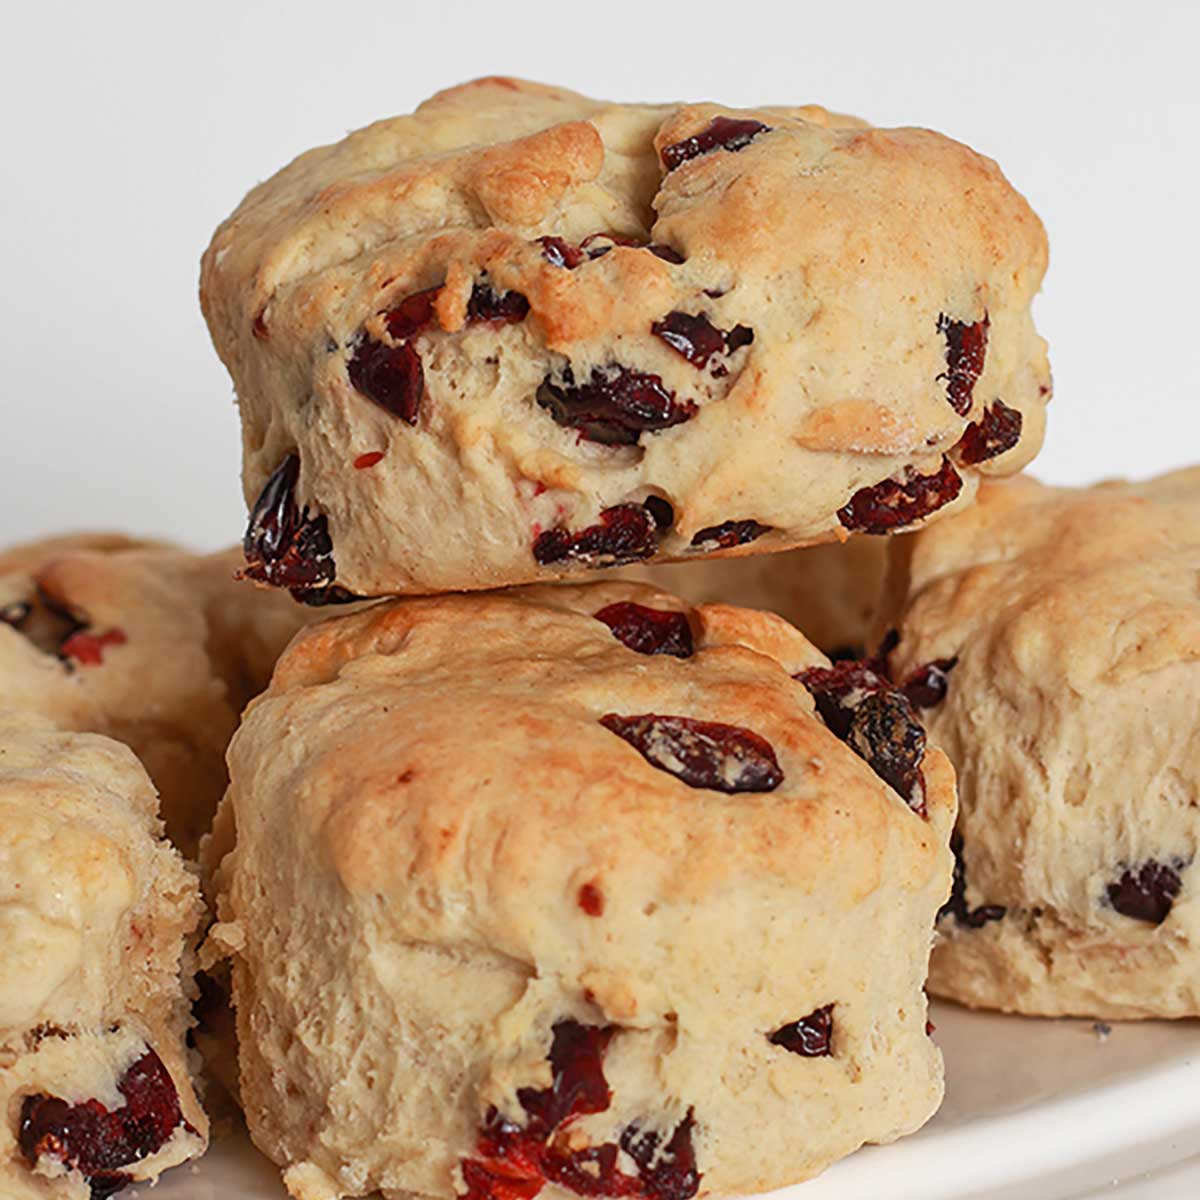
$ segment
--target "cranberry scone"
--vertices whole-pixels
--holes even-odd
[[[180,976],[181,954],[203,911],[195,881],[161,835],[155,791],[129,748],[99,735],[59,731],[44,717],[7,710],[0,712],[0,1194],[8,1200],[99,1200],[203,1153],[208,1124],[192,1088],[184,1037],[190,1011]]]
[[[783,617],[799,629],[819,650],[838,659],[863,655],[877,625],[886,577],[891,539],[856,536],[845,542],[834,542],[777,554],[744,556],[733,558],[705,558],[689,563],[639,564],[616,569],[616,577],[650,583],[694,603],[718,603],[765,610]]]
[[[224,753],[243,705],[267,683],[274,660],[295,631],[315,614],[281,594],[273,595],[234,581],[238,554],[192,555],[166,546],[137,543],[116,535],[88,534],[23,545],[0,554],[0,671],[6,706],[41,713],[61,728],[100,733],[127,743],[139,757],[160,792],[168,835],[186,854],[193,855],[225,787]]]
[[[990,159],[930,130],[874,128],[815,106],[737,110],[713,104],[619,105],[516,79],[487,78],[441,92],[408,116],[380,121],[334,145],[309,151],[251,192],[217,232],[202,261],[201,302],[217,349],[234,379],[243,425],[247,575],[319,599],[488,588],[567,576],[623,562],[753,553],[891,531],[970,502],[979,474],[1013,474],[1039,450],[1050,383],[1045,347],[1029,311],[1046,266],[1046,237],[1035,215]]]
[[[1141,483],[1109,483],[1087,489],[1052,489],[1025,478],[987,484],[975,509],[903,541],[893,586],[908,597],[896,622],[898,640],[888,656],[892,675],[924,711],[930,736],[948,753],[958,772],[961,806],[955,841],[958,858],[954,894],[940,921],[929,989],[969,1005],[1035,1014],[1110,1017],[1200,1016],[1200,881],[1195,867],[1200,824],[1200,467]]]
[[[254,1142],[279,1165],[296,1200],[384,1194],[502,1200],[568,1193],[683,1200],[696,1193],[750,1192],[802,1180],[865,1142],[889,1141],[920,1126],[939,1104],[941,1057],[926,1033],[924,978],[936,911],[950,892],[954,785],[949,763],[895,707],[832,708],[829,728],[813,708],[827,660],[779,617],[722,606],[694,607],[643,585],[611,582],[389,602],[302,632],[281,658],[269,691],[252,703],[230,749],[231,783],[212,844],[228,851],[217,873],[219,918],[205,951],[232,955],[243,1105]]]

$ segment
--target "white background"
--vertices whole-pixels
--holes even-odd
[[[1036,313],[1050,343],[1057,384],[1048,443],[1036,471],[1053,481],[1078,482],[1113,474],[1145,474],[1200,458],[1200,346],[1196,292],[1200,275],[1200,70],[1200,4],[1006,2],[835,4],[715,2],[570,3],[348,0],[6,3],[0,9],[0,111],[4,124],[0,171],[0,323],[4,369],[1,491],[6,539],[80,526],[116,526],[212,546],[238,539],[243,524],[237,424],[229,382],[209,345],[195,298],[198,258],[213,228],[249,187],[300,151],[383,115],[404,112],[435,89],[482,73],[519,73],[610,98],[715,99],[734,104],[815,101],[886,124],[931,125],[996,157],[1049,226],[1052,267]]]

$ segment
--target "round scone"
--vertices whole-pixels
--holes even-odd
[[[6,1200],[98,1200],[203,1152],[208,1125],[191,1086],[184,1037],[190,1011],[180,976],[181,954],[203,911],[195,881],[162,838],[153,786],[129,748],[105,737],[58,731],[41,716],[4,710],[0,714],[0,1190]]]
[[[865,1142],[889,1141],[922,1125],[941,1099],[941,1056],[926,1034],[923,985],[936,910],[950,892],[954,777],[941,752],[913,753],[904,796],[881,779],[900,752],[882,711],[845,744],[818,719],[804,683],[827,668],[818,652],[779,617],[720,606],[695,608],[641,585],[615,582],[391,602],[302,632],[281,658],[269,690],[251,705],[230,749],[231,783],[214,838],[229,849],[217,874],[219,919],[207,950],[232,954],[243,1105],[254,1142],[279,1165],[296,1200],[384,1194],[497,1199],[566,1193],[683,1200],[696,1193],[753,1192],[806,1178]]]
[[[980,473],[1014,473],[1040,448],[1050,381],[1045,348],[1029,313],[1047,261],[1042,225],[992,161],[930,130],[874,128],[815,106],[734,110],[711,104],[619,105],[524,81],[490,77],[437,94],[411,115],[382,121],[299,158],[252,192],[216,233],[202,263],[201,300],[214,342],[235,383],[243,423],[244,487],[252,512],[245,545],[251,578],[317,595],[422,593],[487,588],[566,576],[622,562],[776,550],[905,527],[970,500]]]
[[[689,563],[638,564],[616,569],[616,577],[652,584],[694,603],[719,603],[759,609],[779,614],[799,629],[822,652],[840,658],[862,655],[868,647],[879,616],[888,563],[890,540],[856,535],[845,542],[833,542],[795,551],[728,558],[705,558]]]
[[[958,772],[961,808],[955,841],[958,857],[954,894],[940,921],[929,989],[969,1005],[1038,1014],[1112,1017],[1200,1016],[1200,883],[1195,864],[1200,834],[1200,467],[1139,484],[1111,483],[1084,490],[1050,489],[1028,479],[988,484],[975,509],[905,541],[895,584],[909,596],[895,625],[900,638],[889,656],[893,675],[924,711],[930,736],[948,753]]]
[[[87,534],[28,544],[0,553],[0,671],[6,707],[42,713],[60,728],[101,733],[127,743],[142,761],[162,797],[162,812],[169,836],[184,853],[193,856],[226,784],[224,752],[244,704],[267,684],[274,660],[297,628],[314,617],[312,610],[234,580],[238,554],[193,555],[162,545],[139,544],[116,535]]]

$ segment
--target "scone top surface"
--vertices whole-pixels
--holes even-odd
[[[245,495],[255,507],[247,548],[255,577],[306,591],[334,585],[360,595],[469,589],[550,578],[620,561],[779,549],[842,537],[848,528],[886,532],[970,499],[978,472],[1015,472],[1038,451],[1050,384],[1045,352],[1028,310],[1046,267],[1041,224],[991,161],[929,130],[877,130],[814,106],[737,111],[713,105],[615,105],[520,80],[489,78],[439,93],[410,116],[385,120],[298,159],[252,192],[218,231],[203,261],[201,299],[217,348],[234,378],[243,417]]]
[[[956,903],[939,925],[947,938],[935,956],[932,987],[968,1002],[1037,1012],[1124,1016],[1200,1014],[1200,910],[1193,863],[1200,841],[1200,734],[1200,469],[1192,467],[1143,483],[1108,483],[1086,489],[1047,488],[1028,478],[986,484],[975,508],[905,541],[891,587],[907,594],[891,659],[895,678],[922,676],[931,662],[947,668],[945,698],[924,713],[932,736],[953,759],[961,781],[960,852],[965,869]]]
[[[223,821],[237,832],[220,872],[220,939],[234,950],[243,1097],[255,1142],[282,1166],[294,1196],[473,1192],[489,1107],[524,1122],[522,1089],[550,1085],[549,1048],[564,1027],[611,1031],[602,1067],[612,1096],[571,1129],[597,1147],[649,1127],[665,1140],[685,1128],[707,1187],[721,1192],[804,1178],[865,1140],[887,1140],[925,1120],[941,1092],[938,1054],[925,1035],[922,985],[934,911],[947,895],[953,778],[939,751],[925,754],[925,820],[821,724],[796,673],[825,660],[780,618],[716,605],[693,609],[651,588],[615,583],[387,603],[303,633],[281,659],[270,690],[252,704],[230,750],[231,784]],[[804,1017],[831,1019],[834,1052],[809,1061],[768,1040]],[[630,604],[669,622],[671,653],[638,652]]]

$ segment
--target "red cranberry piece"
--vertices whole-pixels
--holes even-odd
[[[377,405],[411,425],[416,425],[424,389],[423,367],[416,349],[407,341],[393,347],[366,337],[356,347],[348,364],[348,375],[353,388]]]
[[[291,597],[298,602],[311,607],[319,607],[341,605],[358,602],[370,598],[354,594],[337,584],[318,588],[290,588]]]
[[[622,504],[602,511],[599,523],[574,533],[560,526],[543,532],[534,541],[532,554],[542,566],[565,561],[576,561],[592,567],[619,565],[652,557],[656,551],[659,531],[670,526],[661,524],[661,512],[656,512],[649,500],[642,504]]]
[[[572,1020],[565,1020],[554,1024],[549,1058],[552,1071],[552,1085],[546,1089],[521,1088],[516,1096],[530,1118],[524,1132],[551,1132],[570,1117],[605,1111],[611,1102],[611,1093],[603,1073],[603,1058],[614,1032],[612,1027],[586,1026]]]
[[[941,468],[932,475],[920,475],[909,469],[903,482],[889,479],[857,491],[837,514],[842,525],[849,530],[879,535],[910,525],[954,500],[962,489],[962,479],[948,459],[944,459]]]
[[[818,712],[831,732],[863,759],[879,777],[896,791],[917,814],[926,816],[923,776],[921,770],[926,743],[925,734],[907,698],[869,663],[845,661],[828,668],[810,668],[797,676],[813,697]]]
[[[83,665],[91,666],[102,665],[104,648],[125,644],[128,640],[124,631],[118,628],[114,628],[98,635],[82,630],[73,633],[62,642],[60,648],[60,655],[74,660]]]
[[[1126,869],[1115,883],[1109,884],[1107,888],[1108,901],[1115,910],[1125,916],[1159,926],[1167,918],[1182,887],[1182,881],[1177,869],[1181,864],[1170,865],[1149,859],[1139,866]]]
[[[965,415],[971,408],[974,386],[984,368],[990,323],[987,313],[981,321],[970,323],[958,322],[940,313],[937,322],[937,329],[946,339],[945,359],[948,369],[936,378],[946,381],[948,402],[958,414]]]
[[[806,1057],[830,1056],[833,1027],[833,1004],[818,1008],[808,1015],[794,1022],[785,1025],[768,1036],[771,1044],[779,1046],[790,1052]]]
[[[727,332],[720,330],[703,314],[689,314],[673,310],[663,319],[652,324],[652,333],[698,368],[703,370],[714,355],[728,355],[753,342],[753,330],[740,325]]]
[[[693,1142],[694,1116],[691,1109],[661,1148],[662,1135],[634,1124],[627,1127],[620,1136],[620,1146],[638,1166],[639,1187],[636,1194],[651,1200],[688,1200],[698,1192],[701,1176],[697,1170]]]
[[[996,457],[1013,448],[1019,441],[1022,429],[1023,419],[1021,412],[1006,405],[1001,400],[997,400],[986,409],[979,422],[973,422],[967,426],[959,442],[959,461],[965,465],[973,465]]]
[[[396,341],[407,340],[429,327],[435,320],[435,302],[441,290],[440,286],[408,295],[386,314],[385,321],[388,334]]]
[[[950,847],[954,856],[954,864],[951,894],[947,901],[938,912],[938,921],[952,915],[958,925],[977,930],[990,922],[1002,919],[1007,911],[1004,906],[989,904],[970,910],[966,898],[966,870],[963,855],[963,837],[956,831],[951,836]]]
[[[548,376],[538,389],[537,402],[561,425],[577,429],[584,439],[608,445],[636,444],[643,432],[654,432],[680,424],[692,418],[697,410],[694,402],[676,400],[673,392],[665,387],[659,376],[619,366],[607,368],[594,368],[588,381],[577,385],[570,367],[563,371],[561,383],[554,383]]]
[[[325,515],[311,515],[307,507],[300,511],[295,498],[300,466],[299,456],[293,452],[283,460],[269,479],[253,507],[243,545],[247,565],[242,573],[243,577],[274,586],[304,588],[325,586],[334,576],[336,571]]]
[[[761,133],[770,131],[770,127],[756,120],[717,116],[703,130],[663,149],[661,156],[667,172],[673,171],[685,162],[718,148],[733,152],[742,150]]]
[[[702,547],[711,543],[720,548],[728,548],[749,543],[770,531],[771,527],[752,520],[725,521],[718,525],[702,529],[693,536],[690,544],[694,547]]]
[[[603,915],[605,904],[605,899],[602,891],[595,883],[587,882],[580,887],[577,896],[578,906],[589,916],[598,918]]]
[[[537,239],[541,246],[543,257],[554,266],[572,270],[584,261],[585,256],[580,248],[569,243],[560,237],[550,236],[545,236]]]
[[[467,320],[473,322],[518,323],[526,318],[530,307],[527,298],[519,292],[511,291],[498,294],[486,282],[477,282],[473,287],[467,308]]]
[[[368,469],[378,464],[385,456],[383,451],[371,451],[358,455],[353,461],[353,465],[356,470]]]
[[[691,657],[694,652],[693,638],[686,614],[653,609],[633,602],[619,602],[607,606],[595,613],[596,619],[607,625],[619,641],[636,652],[647,655],[666,655],[682,658]]]
[[[652,713],[626,716],[611,713],[601,717],[601,724],[635,748],[650,764],[678,778],[691,787],[712,789],[729,794],[744,792],[769,792],[778,787],[784,777],[771,744],[760,735],[743,727]]]
[[[53,1158],[88,1178],[93,1198],[111,1196],[132,1181],[121,1169],[158,1151],[182,1123],[191,1132],[191,1127],[184,1123],[175,1086],[160,1057],[151,1049],[127,1070],[118,1087],[126,1103],[111,1111],[95,1099],[72,1105],[56,1097],[39,1094],[25,1096],[21,1110],[17,1143],[31,1168],[43,1157]]]
[[[957,657],[932,661],[915,669],[903,684],[901,689],[913,707],[918,709],[935,707],[943,701],[947,693],[949,685],[949,673],[957,663]]]

